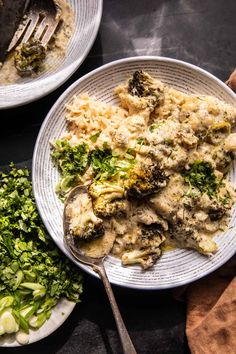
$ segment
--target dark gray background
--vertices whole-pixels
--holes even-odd
[[[225,81],[236,65],[236,31],[235,26],[236,0],[104,0],[103,15],[99,32],[96,40],[88,56],[82,65],[67,82],[53,93],[38,101],[25,106],[10,110],[0,111],[0,166],[6,165],[11,161],[30,167],[35,142],[38,132],[47,112],[65,89],[78,78],[105,63],[124,57],[143,55],[160,55],[184,60],[203,68]],[[188,349],[185,334],[185,303],[174,300],[171,290],[167,291],[140,291],[114,287],[114,291],[125,322],[138,352],[142,354],[177,354],[188,353]],[[121,354],[121,348],[110,308],[102,286],[98,280],[85,274],[84,291],[82,302],[62,326],[55,332],[47,338],[33,345],[27,347],[14,349],[0,349],[0,353],[11,353],[28,354],[32,353],[59,354]]]

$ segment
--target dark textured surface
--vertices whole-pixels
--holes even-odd
[[[72,77],[60,88],[48,96],[30,105],[0,112],[1,125],[0,134],[0,164],[5,165],[11,161],[18,162],[31,159],[36,138],[43,119],[52,105],[63,91],[73,82],[84,74],[105,63],[124,57],[142,55],[160,55],[184,60],[204,68],[224,81],[236,65],[235,17],[236,9],[236,0],[150,0],[146,1],[134,0],[119,1],[115,0],[104,0],[104,10],[99,34],[89,55],[83,64]],[[14,353],[27,354],[31,353],[60,354],[117,354],[121,353],[119,341],[111,311],[102,286],[98,280],[90,276],[85,275],[84,293],[82,302],[62,326],[53,334],[36,344],[24,348],[10,349],[0,349],[0,353]],[[126,324],[139,354],[177,354],[188,353],[185,335],[185,304],[174,300],[171,291],[149,291],[145,292],[114,287],[115,294]]]
[[[7,49],[16,30],[24,14],[28,4],[30,0],[3,0],[0,4],[0,62],[4,61],[6,54]]]

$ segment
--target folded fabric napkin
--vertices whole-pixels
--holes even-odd
[[[188,286],[186,291],[187,311],[186,333],[190,350],[192,354],[236,354],[236,264],[236,255],[231,260],[218,270],[212,274]]]
[[[236,255],[223,266],[212,274],[190,285],[184,289],[186,298],[187,308],[186,333],[190,350],[192,354],[236,354]],[[225,83],[234,90],[236,90],[236,69]]]

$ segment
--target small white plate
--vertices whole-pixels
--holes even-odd
[[[52,333],[61,326],[71,313],[74,308],[76,304],[73,302],[66,300],[68,299],[62,298],[58,303],[53,309],[52,312],[51,317],[46,321],[42,327],[37,330],[29,330],[29,344],[31,344],[42,339],[46,337]],[[17,342],[15,338],[15,334],[7,334],[0,338],[0,347],[12,347],[23,346]]]
[[[35,78],[25,78],[20,80],[19,83],[13,84],[0,84],[0,109],[10,108],[29,103],[46,95],[54,90],[64,83],[75,71],[83,62],[92,46],[96,37],[100,24],[102,13],[103,0],[66,0],[71,6],[74,13],[75,20],[74,27],[74,31],[66,49],[66,53],[64,57],[58,58],[51,64],[51,68]]]
[[[63,205],[55,193],[55,187],[59,179],[59,174],[51,159],[50,141],[55,141],[66,129],[65,115],[66,111],[65,104],[71,101],[73,96],[86,92],[100,100],[112,104],[118,104],[118,99],[114,93],[114,88],[133,74],[135,70],[142,69],[167,84],[181,91],[188,93],[195,93],[212,95],[232,105],[236,105],[236,95],[221,81],[209,73],[195,66],[178,60],[160,57],[135,57],[116,61],[103,66],[93,71],[80,79],[67,89],[54,105],[48,114],[41,128],[35,147],[33,161],[33,188],[38,209],[50,235],[62,251],[78,265],[88,272],[94,274],[90,267],[77,263],[66,249],[63,242],[63,234],[62,219]],[[106,257],[105,265],[110,281],[115,284],[132,288],[147,289],[161,289],[174,287],[189,283],[210,273],[226,262],[236,252],[236,239],[235,235],[236,221],[236,211],[234,207],[229,229],[215,238],[219,246],[217,253],[210,258],[191,250],[176,249],[163,254],[154,267],[146,271],[137,266],[126,267],[122,266],[119,260],[111,256]],[[235,164],[229,176],[231,181],[236,184]]]

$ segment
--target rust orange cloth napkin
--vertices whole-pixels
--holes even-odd
[[[188,286],[185,293],[187,304],[187,314],[186,333],[190,350],[192,354],[236,354],[236,255],[222,267],[210,275]]]

